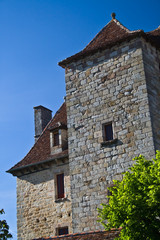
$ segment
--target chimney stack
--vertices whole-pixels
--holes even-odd
[[[34,107],[34,116],[35,130],[35,134],[34,139],[35,137],[35,142],[37,141],[43,130],[51,119],[52,117],[52,111],[40,105],[41,106]]]

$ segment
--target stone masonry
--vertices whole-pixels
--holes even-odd
[[[18,240],[30,240],[34,238],[53,236],[57,235],[56,229],[59,227],[64,227],[68,226],[70,234],[72,233],[71,212],[71,207],[70,184],[70,178],[69,174],[68,165],[60,165],[52,164],[49,169],[22,176],[17,178],[17,216]],[[61,174],[59,173],[64,172],[65,192],[66,199],[60,201],[56,199],[56,189],[55,185],[56,178],[56,174]]]
[[[149,43],[143,41],[143,56],[145,72],[147,87],[149,102],[149,107],[152,121],[152,125],[153,135],[154,139],[155,149],[160,149],[160,127],[159,123],[160,115],[160,51],[159,51]]]
[[[66,94],[68,130],[69,160],[69,164],[71,180],[72,215],[73,233],[98,229],[102,229],[102,227],[97,221],[97,208],[101,203],[106,202],[107,188],[112,182],[113,179],[121,179],[123,172],[127,170],[132,164],[131,159],[140,154],[142,154],[148,157],[153,157],[156,149],[160,147],[159,131],[155,135],[157,124],[159,130],[158,119],[160,110],[159,105],[159,70],[157,61],[158,57],[155,48],[147,45],[142,38],[137,38],[128,42],[124,42],[109,49],[103,50],[79,60],[73,62],[66,65]],[[118,141],[109,145],[103,145],[103,135],[102,128],[103,124],[112,121],[114,138]],[[154,103],[153,96],[154,90],[156,93],[156,106],[153,107]],[[150,80],[150,76],[154,69],[156,70]],[[148,57],[147,51],[152,51]],[[158,90],[155,89],[158,83]],[[151,91],[152,85],[155,87]]]

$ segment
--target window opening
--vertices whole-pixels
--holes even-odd
[[[60,174],[58,174],[57,177],[57,197],[60,198],[64,198],[64,173]]]
[[[57,132],[55,133],[53,133],[53,146],[58,146],[59,144],[59,133]]]
[[[105,139],[103,140],[108,141],[113,140],[113,132],[112,123],[108,123],[104,125],[104,137]]]
[[[59,235],[64,235],[68,234],[68,227],[64,227],[62,228],[58,228],[58,235],[61,236]]]

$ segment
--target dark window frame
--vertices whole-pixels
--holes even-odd
[[[105,142],[114,140],[113,127],[113,126],[112,122],[108,122],[108,123],[103,124],[103,141],[105,141]]]
[[[66,227],[61,227],[57,228],[57,234],[58,236],[65,235],[69,233],[69,229],[68,226],[64,226]]]
[[[54,131],[56,132],[52,132],[53,148],[55,146],[59,146],[60,145],[59,132],[60,131]]]
[[[60,199],[65,198],[65,194],[64,183],[64,173],[61,173],[56,175],[56,180],[57,194],[57,199]]]

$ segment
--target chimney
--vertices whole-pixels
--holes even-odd
[[[35,137],[35,142],[37,141],[43,130],[51,119],[52,117],[52,111],[40,105],[41,106],[34,107],[34,116],[35,130],[35,134],[34,139]]]

